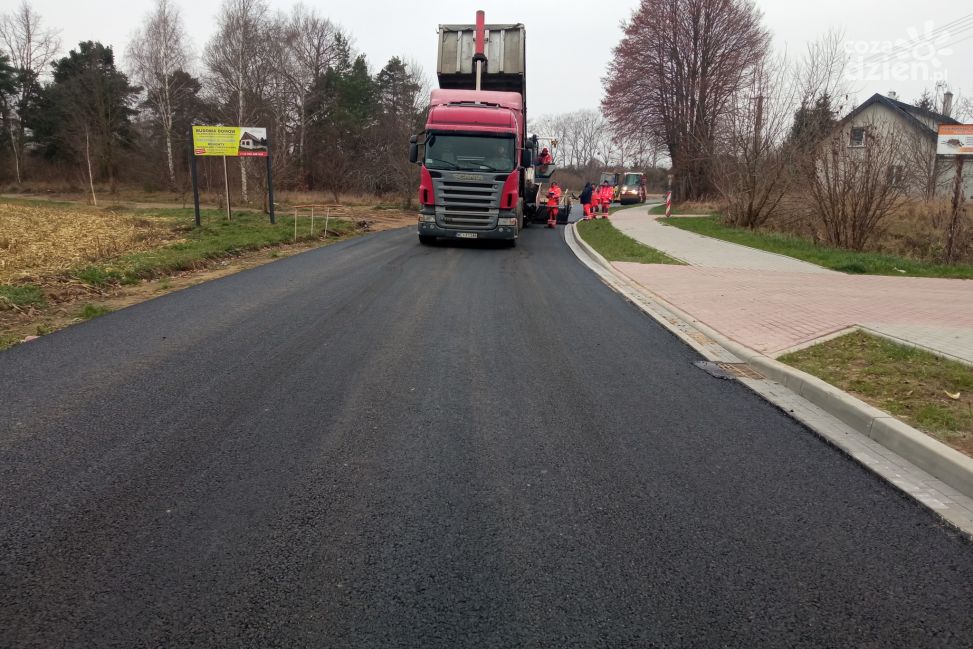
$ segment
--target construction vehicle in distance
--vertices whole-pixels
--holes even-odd
[[[419,242],[430,245],[440,238],[467,239],[501,239],[514,246],[524,223],[546,214],[539,183],[549,179],[556,165],[546,165],[540,174],[537,168],[537,137],[527,137],[525,88],[525,27],[521,24],[485,24],[484,12],[478,10],[475,25],[439,25],[438,36],[437,74],[440,88],[432,91],[424,132],[410,140],[410,161],[421,164],[419,193]]]
[[[607,180],[610,186],[614,187],[614,201],[623,204],[645,203],[647,195],[645,175],[641,172],[626,171],[624,172],[603,172],[599,180],[599,185]]]

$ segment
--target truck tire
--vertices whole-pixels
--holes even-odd
[[[435,236],[425,235],[418,235],[420,244],[428,246],[436,243],[437,239]]]

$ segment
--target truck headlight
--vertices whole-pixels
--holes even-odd
[[[430,214],[420,213],[419,220],[420,218],[420,222],[435,223],[436,219],[435,214]]]
[[[498,219],[498,226],[517,226],[517,217],[502,217]]]

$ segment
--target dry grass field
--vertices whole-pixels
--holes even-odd
[[[22,204],[15,202],[5,202],[0,205],[0,284],[61,273],[84,264],[100,261],[125,253],[145,251],[180,241],[179,231],[167,220],[141,218],[130,214],[80,206]]]

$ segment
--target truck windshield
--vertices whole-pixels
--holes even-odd
[[[498,137],[444,134],[430,134],[426,140],[424,165],[430,169],[455,170],[479,170],[509,172],[515,168],[515,140],[511,137]]]
[[[623,184],[627,186],[640,186],[641,178],[639,174],[626,174],[624,178]]]

